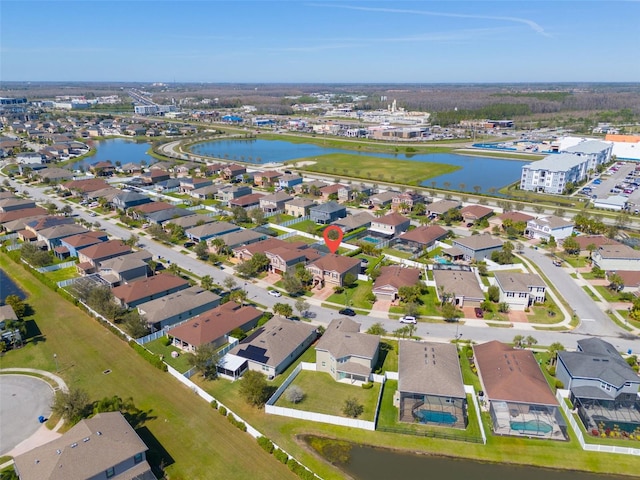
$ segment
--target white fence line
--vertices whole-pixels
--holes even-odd
[[[464,385],[465,393],[470,394],[476,411],[476,415],[477,419],[480,429],[482,439],[485,446],[487,442],[486,434],[484,428],[480,407],[476,397],[475,388],[471,385]]]
[[[627,455],[640,456],[640,448],[625,447],[619,446],[595,444],[586,443],[582,432],[572,413],[566,404],[565,399],[568,398],[570,391],[558,389],[556,393],[556,397],[562,410],[567,418],[570,425],[583,450],[607,453],[614,453]]]
[[[36,271],[40,273],[55,271],[73,266],[75,266],[76,262],[74,261],[68,261],[68,262],[42,267],[37,268]]]

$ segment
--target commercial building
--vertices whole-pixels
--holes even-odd
[[[585,179],[590,168],[591,157],[580,155],[576,153],[561,153],[549,155],[541,160],[530,163],[523,166],[521,173],[520,189],[523,190],[554,194],[563,194],[568,183],[577,183]]]

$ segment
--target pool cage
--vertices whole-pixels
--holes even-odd
[[[567,426],[557,406],[551,405],[533,404],[498,401],[491,401],[490,406],[490,413],[495,433],[499,435],[509,435],[538,438],[544,438],[562,440],[568,440]]]
[[[419,423],[427,425],[435,425],[463,429],[465,429],[468,423],[467,406],[466,398],[445,397],[441,396],[416,393],[409,393],[401,392],[400,396],[399,413],[399,421],[411,423]]]
[[[586,429],[590,432],[593,430],[603,431],[610,430],[614,430],[616,426],[622,431],[631,434],[640,434],[640,402],[637,395],[622,395],[617,399],[580,398],[572,395],[571,400],[573,404],[577,409],[577,413]]]

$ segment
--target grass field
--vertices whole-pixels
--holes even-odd
[[[85,389],[92,400],[115,395],[125,398],[132,397],[136,406],[147,413],[149,419],[138,432],[151,449],[147,458],[156,469],[162,460],[172,480],[201,479],[211,478],[211,472],[224,472],[225,478],[245,479],[249,480],[281,478],[292,479],[297,478],[288,469],[266,453],[246,434],[236,428],[187,388],[149,364],[124,342],[84,313],[43,285],[4,254],[0,256],[0,267],[29,295],[27,301],[35,311],[34,319],[43,337],[40,341],[29,343],[19,350],[9,352],[0,359],[0,367],[27,367],[51,371],[57,370],[52,354],[56,353],[60,369],[59,373],[70,386]],[[101,373],[107,369],[111,369],[109,376]]]
[[[412,161],[351,154],[340,154],[336,153],[293,160],[287,163],[294,164],[305,161],[315,163],[299,167],[301,170],[322,173],[330,175],[343,175],[356,178],[361,178],[376,181],[382,181],[398,183],[409,185],[418,185],[427,179],[456,171],[462,167],[437,163]]]
[[[360,309],[371,310],[372,304],[366,297],[372,290],[372,282],[357,281],[355,287],[345,288],[344,293],[335,293],[326,299],[326,301],[342,305],[347,305],[347,301],[350,306]]]
[[[45,273],[45,276],[54,282],[57,282],[77,277],[78,275],[77,270],[75,266],[65,268]]]

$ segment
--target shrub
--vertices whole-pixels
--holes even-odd
[[[171,343],[171,339],[169,338],[171,337],[165,336],[163,337],[161,342],[165,347],[170,345]]]
[[[247,431],[247,427],[245,423],[236,419],[233,415],[228,415],[227,417],[229,422],[233,425],[235,426],[242,431],[246,432]]]
[[[371,382],[366,382],[368,383],[364,383],[360,386],[364,389],[369,389],[373,388],[373,383]]]
[[[159,357],[145,349],[144,347],[138,344],[133,340],[129,341],[129,345],[146,360],[151,364],[157,368],[163,371],[168,371],[167,366],[160,357]]]
[[[315,477],[315,475],[304,467],[302,465],[292,458],[287,461],[288,468],[299,477],[304,480],[313,480]]]
[[[210,406],[215,409],[219,408],[218,407],[218,403],[215,399],[210,402]]]
[[[227,414],[227,410],[224,406],[220,406],[218,409],[219,413],[224,416],[228,415]]]
[[[284,464],[287,464],[289,458],[287,454],[283,451],[279,449],[274,449],[273,454],[275,458],[279,461]]]
[[[557,367],[549,365],[551,366],[547,366],[547,370],[548,372],[551,376],[555,376],[556,374],[556,368]]]
[[[257,442],[261,448],[270,454],[274,453],[274,445],[267,437],[261,436],[257,438]]]
[[[564,385],[562,381],[556,379],[555,384],[555,388],[558,389],[563,389],[564,387]]]
[[[303,390],[299,386],[293,385],[287,390],[286,395],[286,399],[290,402],[296,404],[302,401],[305,395]]]

